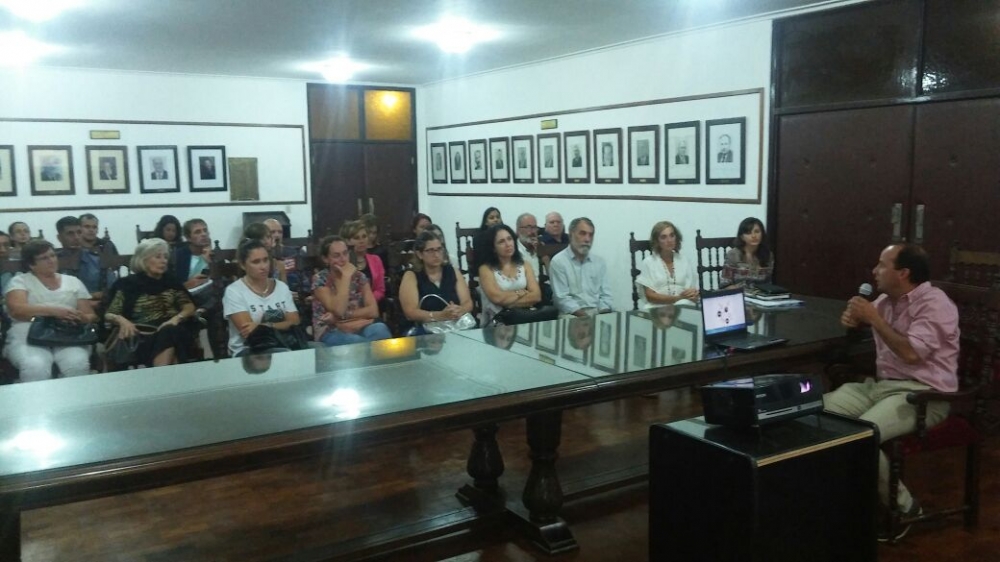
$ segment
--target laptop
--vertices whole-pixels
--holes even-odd
[[[778,337],[757,335],[748,333],[748,324],[746,318],[746,307],[743,288],[715,291],[704,291],[701,295],[702,322],[706,345],[708,344],[742,350],[751,350],[785,343],[787,339]]]

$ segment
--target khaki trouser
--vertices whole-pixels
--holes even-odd
[[[869,377],[864,382],[844,384],[836,390],[824,395],[824,406],[826,410],[872,422],[879,428],[881,442],[914,432],[916,428],[916,407],[906,401],[906,393],[931,389],[928,385],[915,381],[893,380],[875,380]],[[879,496],[883,505],[888,505],[889,462],[885,453],[880,451],[878,488]],[[950,406],[947,402],[931,402],[927,404],[926,425],[929,428],[943,421],[947,416]],[[912,504],[912,498],[905,486],[900,481],[897,496],[898,507],[908,511]]]

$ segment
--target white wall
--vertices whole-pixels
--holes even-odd
[[[521,212],[533,212],[541,224],[547,211],[558,210],[567,222],[575,216],[589,216],[597,225],[593,251],[607,260],[617,309],[632,308],[627,245],[629,232],[635,231],[638,239],[646,236],[655,221],[669,219],[678,225],[685,237],[683,253],[693,261],[695,230],[700,228],[705,236],[734,235],[739,221],[750,215],[766,219],[767,152],[768,122],[764,120],[762,199],[761,204],[739,204],[513,197],[428,196],[426,128],[608,105],[757,88],[765,88],[765,104],[770,96],[771,21],[759,21],[678,34],[639,43],[429,85],[418,90],[418,157],[419,207],[445,229],[450,244],[454,244],[452,225],[458,220],[464,227],[478,226],[484,208],[496,205],[510,225]],[[725,186],[709,186],[705,189],[725,189]],[[747,180],[756,182],[757,177],[748,175]],[[766,103],[764,115],[770,111]]]
[[[304,81],[60,69],[0,70],[0,117],[5,118],[275,124],[309,126]],[[293,226],[293,236],[305,236],[311,227],[311,208],[309,204],[201,207],[198,202],[219,201],[220,194],[189,194],[186,181],[170,203],[161,203],[168,195],[141,195],[136,181],[132,181],[131,192],[125,205],[156,204],[149,208],[94,210],[123,252],[128,252],[134,243],[135,224],[150,230],[162,214],[173,214],[182,220],[198,217],[209,223],[213,236],[225,247],[234,247],[242,230],[242,212],[280,210],[288,214]],[[48,144],[74,145],[77,194],[87,194],[86,166],[82,145],[110,144],[129,146],[130,167],[136,167],[134,146],[140,144],[126,137],[126,125],[88,126],[92,129],[121,129],[124,137],[118,141],[93,141],[80,135],[77,124],[66,124],[65,139],[61,141],[57,130]],[[55,221],[65,215],[78,215],[85,211],[49,211],[44,208],[53,206],[52,197],[29,198],[34,211],[12,213],[4,211],[15,206],[12,198],[0,198],[0,230],[17,219],[27,222],[35,233],[41,227],[48,239],[55,241]],[[301,200],[304,190],[308,201],[309,174],[300,161],[282,164],[297,172],[287,186],[288,194],[277,193],[285,186],[261,185],[262,200]],[[0,137],[0,144],[14,144],[19,178],[27,179],[27,150],[22,142]],[[121,196],[95,195],[74,198],[72,205],[121,205]],[[30,182],[18,181],[18,194],[30,193]],[[177,146],[182,163],[186,158],[186,146]],[[199,144],[226,144],[206,137]],[[253,156],[257,154],[230,153],[226,156]],[[228,194],[221,194],[221,201],[228,201]],[[188,177],[183,169],[180,177]]]

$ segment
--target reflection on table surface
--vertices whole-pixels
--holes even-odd
[[[335,424],[350,424],[354,420],[563,385],[598,388],[602,377],[691,363],[718,356],[717,350],[704,348],[699,309],[680,306],[641,311],[610,313],[587,318],[566,318],[529,325],[510,326],[262,356],[143,369],[13,385],[0,386],[0,478],[52,468],[78,466]],[[845,334],[837,321],[844,303],[824,299],[806,299],[806,307],[754,314],[753,332],[789,338],[789,346],[840,338]]]
[[[560,384],[589,381],[587,377],[452,334],[433,335],[278,354],[247,360],[237,359],[117,372],[0,387],[0,476],[111,460],[224,442],[470,400]]]
[[[629,373],[686,364],[722,356],[724,351],[704,344],[701,311],[695,306],[667,305],[647,310],[607,313],[589,317],[564,317],[551,321],[515,326],[503,326],[460,332],[459,335],[592,377]],[[802,307],[762,310],[748,307],[747,316],[750,333],[787,338],[791,346],[843,337],[844,330],[837,320],[845,305],[842,301],[797,296],[807,303]]]

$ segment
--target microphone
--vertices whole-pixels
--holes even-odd
[[[860,296],[870,301],[873,294],[873,288],[871,284],[867,283],[862,283],[859,287],[857,292],[859,297]]]

